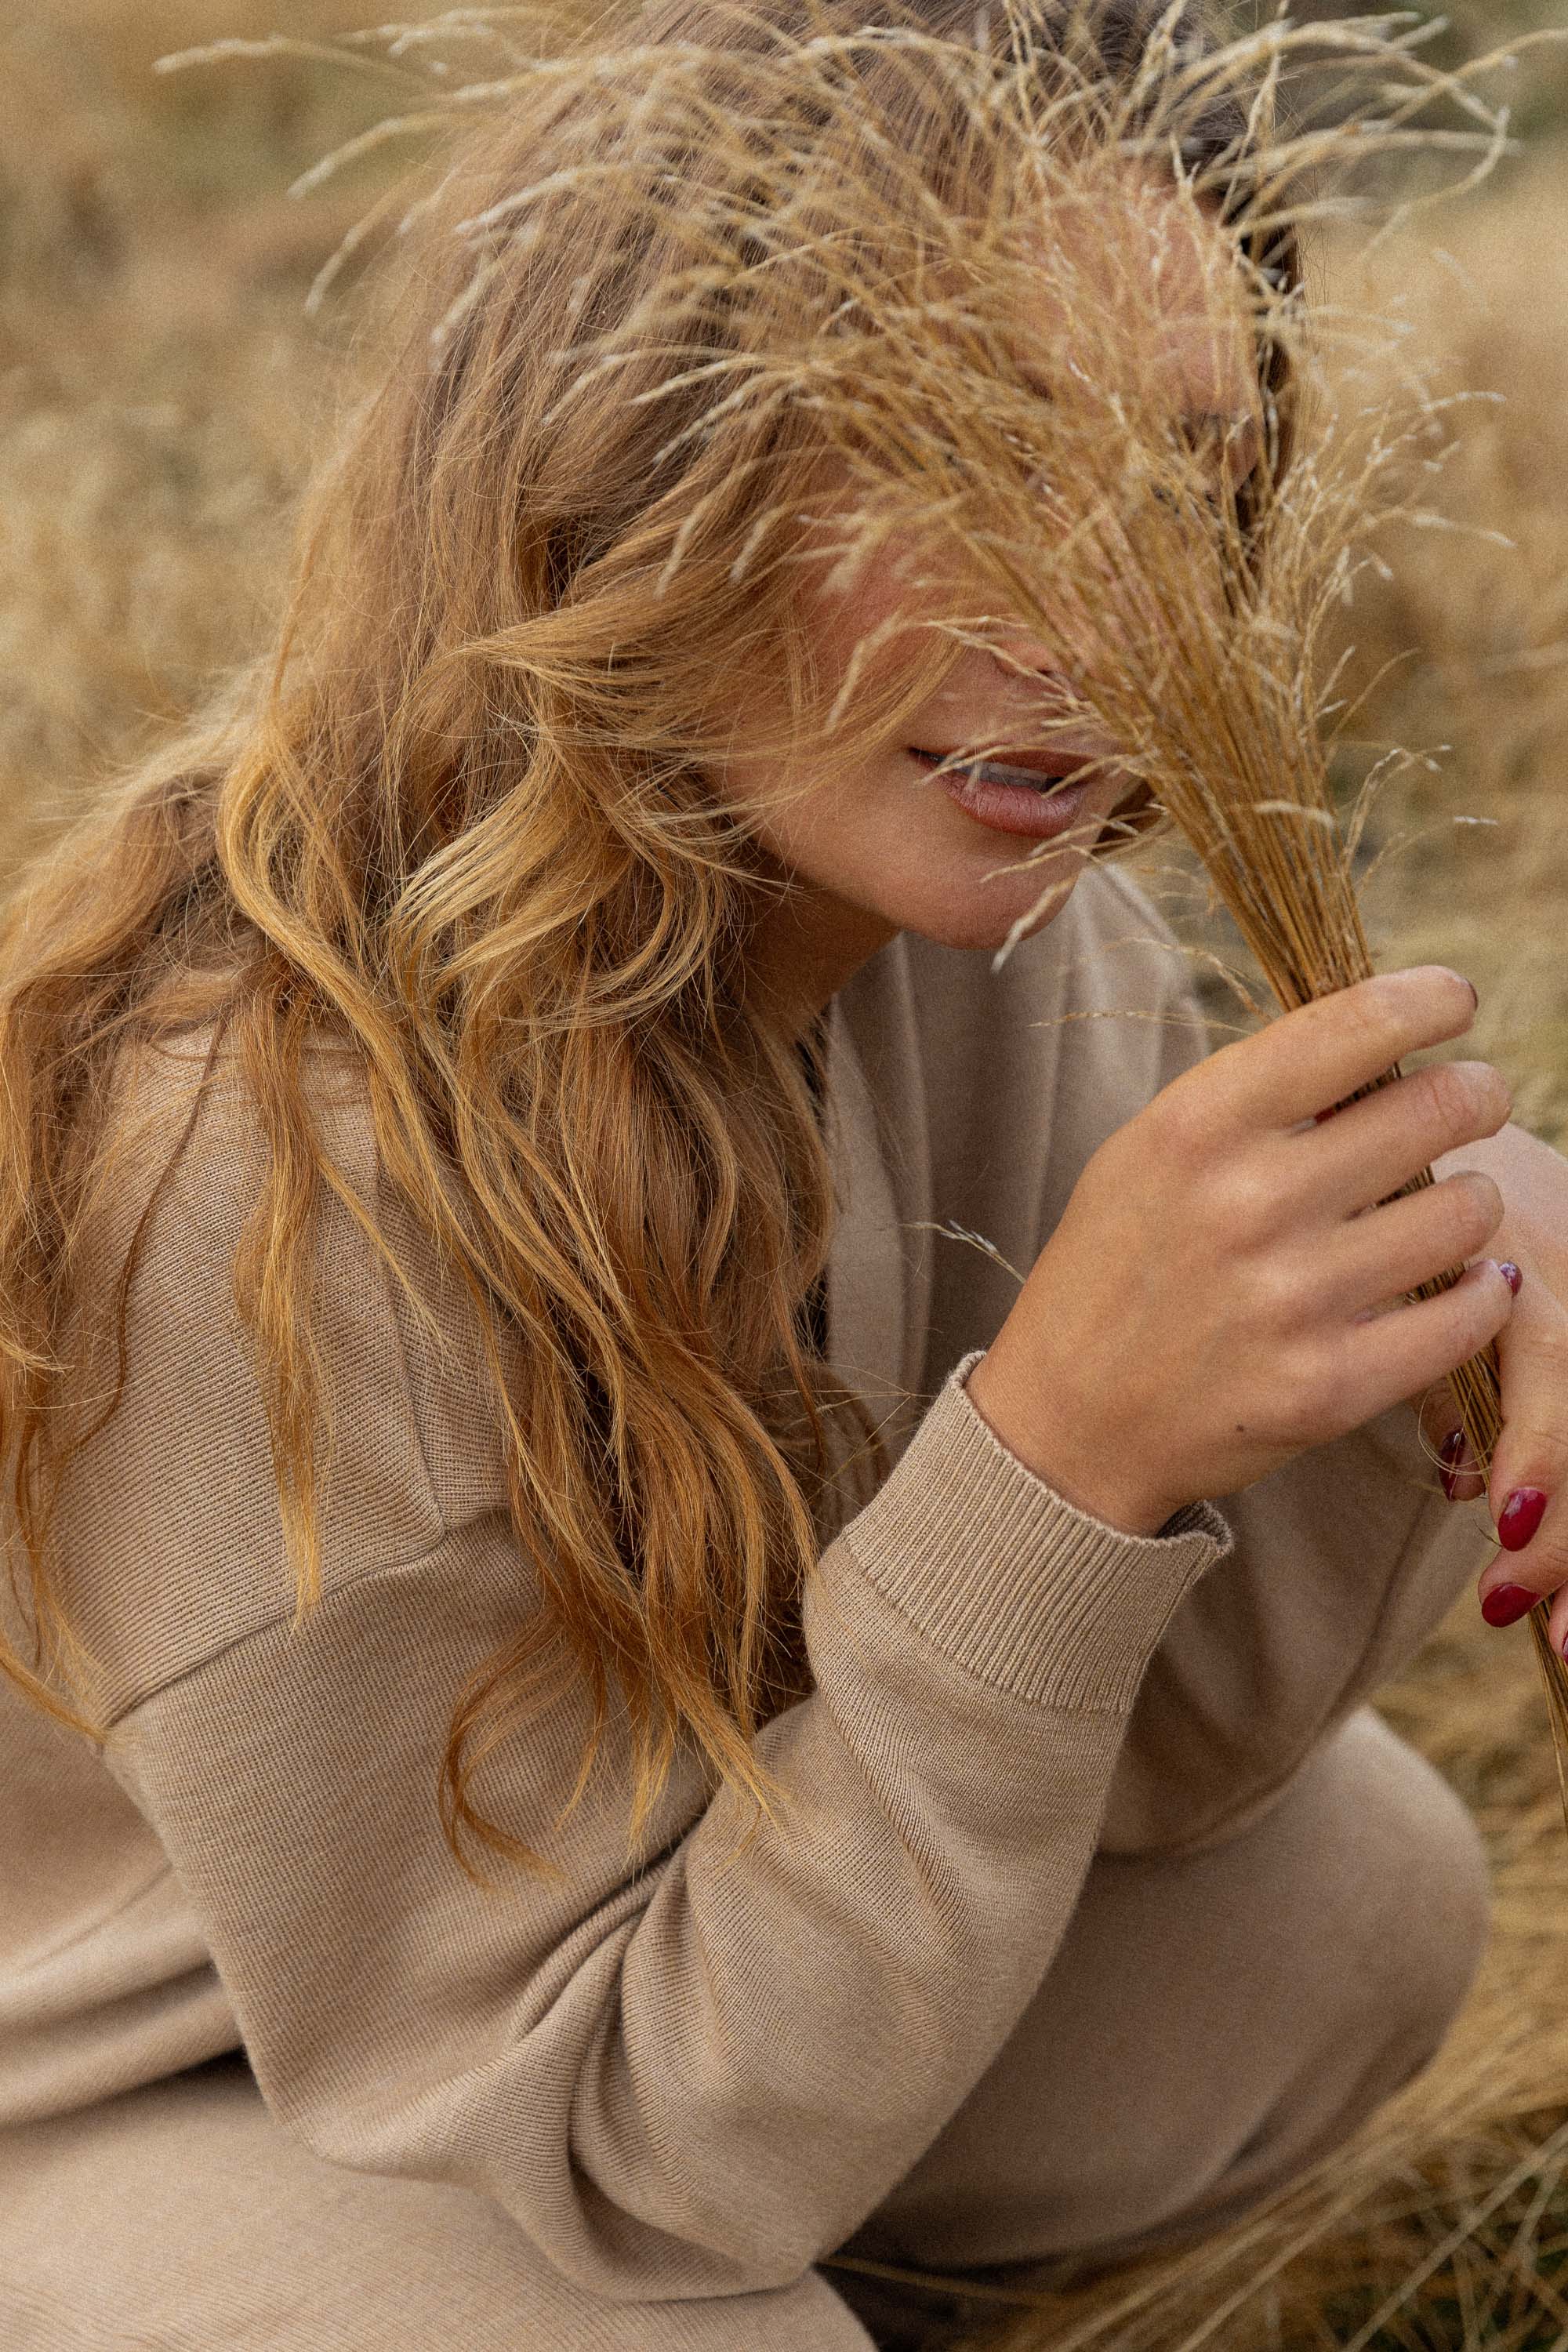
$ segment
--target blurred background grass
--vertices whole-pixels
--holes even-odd
[[[356,22],[331,0],[37,0],[0,24],[0,871],[11,870],[66,808],[191,705],[212,673],[265,642],[289,549],[290,498],[360,367],[343,310],[304,311],[310,282],[382,184],[378,158],[299,202],[285,192],[321,154],[387,113],[397,95],[371,65],[274,54],[159,76],[156,58],[216,38],[282,33],[321,42]],[[1391,583],[1362,595],[1352,620],[1359,683],[1390,667],[1360,723],[1368,738],[1443,751],[1388,792],[1369,838],[1368,911],[1382,961],[1448,961],[1475,977],[1483,999],[1477,1050],[1505,1069],[1525,1124],[1568,1142],[1568,835],[1562,814],[1568,684],[1568,48],[1539,53],[1512,78],[1522,147],[1484,188],[1384,248],[1370,292],[1455,388],[1502,396],[1465,412],[1461,448],[1436,494],[1453,519],[1507,539],[1406,533]],[[1568,2347],[1568,1859],[1545,1724],[1525,1633],[1489,1633],[1468,1599],[1384,1706],[1474,1806],[1492,1849],[1500,1893],[1488,1971],[1443,2060],[1333,2164],[1266,2216],[1189,2257],[1076,2288],[1037,2312],[990,2315],[1009,2347]],[[1534,26],[1568,23],[1564,0],[1461,0],[1439,53],[1457,58]],[[1150,873],[1197,940],[1215,937],[1200,894],[1163,870]],[[1321,279],[1343,294],[1329,252]]]

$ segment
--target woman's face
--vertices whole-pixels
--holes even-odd
[[[763,854],[794,885],[763,917],[752,965],[801,1027],[869,953],[904,929],[955,948],[994,949],[1037,907],[1030,929],[1058,914],[1130,779],[1110,758],[1115,748],[1087,725],[1042,735],[1043,722],[1072,712],[1065,647],[1018,628],[963,649],[942,687],[854,772],[807,791],[773,758],[738,753],[723,764],[724,795],[748,804]],[[1259,397],[1252,338],[1229,248],[1163,189],[1148,184],[1116,234],[1152,240],[1138,283],[1156,285],[1154,379],[1162,403],[1214,441],[1215,461],[1245,478],[1260,457]],[[824,680],[841,678],[856,645],[880,624],[912,610],[911,576],[931,571],[930,552],[893,535],[847,580],[826,585],[831,565],[805,566],[800,609]],[[1091,778],[1045,797],[1024,782],[931,780],[932,757],[991,747],[1015,766],[1061,774],[1088,760],[1108,761]],[[848,488],[843,472],[829,477],[829,493]],[[783,804],[768,805],[782,783],[794,789]],[[956,580],[948,610],[963,608]]]

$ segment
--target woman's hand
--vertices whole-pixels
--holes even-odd
[[[1441,1297],[1411,1305],[1403,1295],[1485,1250],[1504,1217],[1500,1188],[1485,1172],[1464,1171],[1405,1200],[1390,1196],[1442,1154],[1497,1134],[1511,1108],[1501,1076],[1483,1062],[1425,1067],[1353,1104],[1349,1098],[1409,1054],[1460,1037],[1474,1024],[1472,985],[1439,966],[1382,975],[1289,1014],[1184,1073],[1094,1154],[995,1339],[968,1378],[973,1402],[1006,1445],[1068,1500],[1130,1532],[1152,1533],[1183,1505],[1248,1486],[1298,1454],[1331,1441],[1434,1386],[1508,1328],[1515,1301],[1500,1264],[1487,1258]]]
[[[1487,1496],[1505,1549],[1482,1576],[1479,1594],[1490,1622],[1514,1623],[1542,1594],[1556,1593],[1551,1635],[1561,1651],[1568,1635],[1568,1162],[1547,1145],[1510,1124],[1495,1136],[1435,1163],[1439,1177],[1459,1167],[1481,1170],[1499,1185],[1506,1207],[1503,1222],[1489,1245],[1518,1267],[1522,1279],[1516,1309],[1498,1339],[1504,1425],[1488,1483],[1476,1475],[1469,1450],[1450,1447],[1447,1484],[1454,1501]],[[1446,1381],[1425,1401],[1421,1424],[1434,1450],[1441,1453],[1458,1425],[1454,1398]]]

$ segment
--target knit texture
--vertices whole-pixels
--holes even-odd
[[[1152,1648],[1173,1610],[1197,1575],[1231,1549],[1230,1530],[1213,1507],[1200,1502],[1177,1514],[1154,1538],[1130,1536],[1067,1502],[1012,1455],[976,1411],[964,1384],[982,1350],[963,1359],[921,1425],[918,1479],[894,1473],[846,1533],[846,1539],[873,1581],[913,1623],[973,1675],[1027,1698],[1076,1710],[1129,1707]],[[940,1515],[931,1510],[933,1483],[948,1506]]]

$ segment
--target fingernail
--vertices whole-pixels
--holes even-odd
[[[1493,1589],[1481,1601],[1481,1612],[1486,1623],[1496,1628],[1509,1627],[1525,1618],[1536,1605],[1540,1596],[1524,1589],[1510,1585],[1503,1585]]]
[[[1547,1509],[1548,1498],[1543,1491],[1524,1488],[1510,1494],[1497,1524],[1498,1536],[1502,1548],[1511,1553],[1522,1551],[1536,1535]]]
[[[1479,1011],[1479,997],[1478,990],[1475,983],[1467,977],[1467,985],[1470,986],[1475,1009]]]
[[[1523,1282],[1522,1273],[1519,1266],[1511,1262],[1502,1262],[1500,1266],[1500,1270],[1508,1283],[1511,1292],[1516,1298],[1519,1295]]]
[[[1453,1431],[1443,1442],[1439,1451],[1442,1484],[1447,1498],[1452,1503],[1456,1498],[1458,1469],[1465,1449],[1465,1432],[1460,1428]]]

